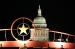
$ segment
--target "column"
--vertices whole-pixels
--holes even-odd
[[[33,35],[34,31],[35,30],[31,29],[31,38]]]
[[[38,35],[39,38],[39,29],[37,33]]]
[[[32,28],[31,30],[31,35],[30,39],[32,37],[34,32]],[[35,35],[34,37],[30,40],[34,40]]]
[[[30,38],[32,35],[32,29],[30,29]]]
[[[44,30],[43,34],[44,32],[44,37],[46,41],[47,39],[47,33],[45,29]]]
[[[45,31],[45,36],[47,39],[45,40],[49,40],[49,31],[46,31],[50,29],[46,28]]]
[[[36,30],[36,32],[35,36],[38,37],[38,30]]]
[[[35,39],[36,41],[38,37],[38,30],[36,30]]]
[[[41,30],[39,30],[39,37],[41,37]]]
[[[42,28],[42,37],[44,37],[44,30]]]
[[[41,32],[42,40],[44,39],[44,30],[42,28]]]
[[[40,38],[41,34],[41,30],[38,30],[38,35]]]

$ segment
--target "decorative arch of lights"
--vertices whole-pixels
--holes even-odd
[[[12,30],[16,30],[17,29],[13,29],[13,26],[16,22],[17,21],[21,19],[23,19],[23,23],[24,22],[24,18],[25,19],[31,22],[34,26],[34,34],[30,39],[30,40],[35,36],[37,28],[35,26],[34,22],[30,19],[26,17],[21,17],[17,19],[12,23],[11,28],[7,29],[0,29],[0,31],[5,31],[5,38],[7,42],[6,33],[6,31],[9,30],[11,31],[11,34],[13,38],[17,41],[18,40],[14,35]],[[61,39],[62,37],[63,34],[67,36],[67,40],[70,36],[74,37],[74,43],[75,41],[75,36],[67,33],[57,31],[49,30],[45,30],[45,31],[54,33],[54,41],[55,39],[56,32],[57,33],[61,35]]]

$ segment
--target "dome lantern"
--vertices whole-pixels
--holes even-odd
[[[40,6],[39,4],[38,15],[38,16],[42,16]]]

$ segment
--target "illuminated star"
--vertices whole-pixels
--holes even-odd
[[[20,35],[23,33],[25,33],[27,36],[27,34],[26,30],[29,29],[25,27],[24,24],[23,24],[21,28],[18,28],[21,30]]]

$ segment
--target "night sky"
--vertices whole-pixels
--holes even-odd
[[[39,7],[39,3],[40,5],[42,10],[42,14],[46,19],[48,26],[49,29],[52,30],[64,32],[66,32],[70,34],[74,34],[75,36],[74,29],[74,19],[75,21],[74,16],[75,16],[73,12],[74,10],[74,1],[72,0],[68,1],[70,0],[66,1],[58,1],[56,0],[52,1],[54,0],[44,1],[38,1],[40,0],[36,1],[31,1],[33,0],[29,1],[2,1],[4,0],[0,1],[0,29],[9,28],[10,28],[13,21],[17,18],[24,16],[30,18],[32,21],[37,15],[37,11]],[[7,35],[10,36],[12,35]],[[0,34],[1,36],[1,32]],[[11,41],[11,38],[10,39]]]

